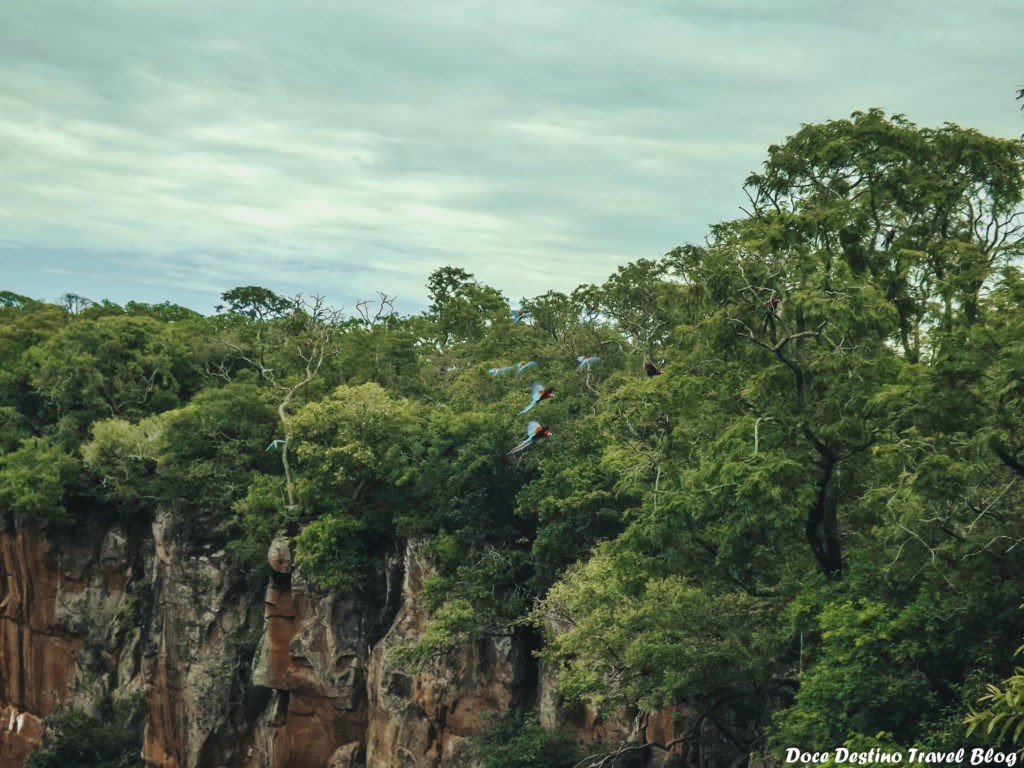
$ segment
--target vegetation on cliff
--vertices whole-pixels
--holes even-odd
[[[397,317],[384,294],[346,318],[317,302],[250,286],[227,291],[221,313],[209,318],[169,305],[48,304],[0,293],[0,509],[7,519],[66,529],[98,518],[145,526],[159,510],[171,511],[182,540],[228,547],[238,580],[261,574],[267,545],[279,528],[295,534],[297,565],[324,590],[360,590],[381,554],[410,537],[431,537],[440,573],[426,587],[437,620],[420,644],[399,654],[404,664],[423,664],[455,642],[524,621],[546,632],[543,659],[558,669],[562,696],[605,708],[687,706],[743,748],[956,745],[967,739],[964,720],[987,686],[1009,677],[1022,632],[1024,460],[1024,147],[951,125],[929,130],[874,111],[804,129],[770,151],[763,170],[748,177],[746,217],[712,226],[706,241],[622,267],[604,283],[524,300],[515,313],[501,293],[453,266],[430,275],[431,308],[421,317]],[[552,433],[519,455],[508,456],[532,416]],[[522,417],[534,379],[556,393]],[[521,376],[488,370],[536,360]],[[579,356],[600,356],[601,362],[580,368]]]

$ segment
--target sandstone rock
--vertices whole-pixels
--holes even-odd
[[[330,760],[326,768],[360,768],[363,764],[363,745],[359,742],[352,742],[338,748],[332,755]]]
[[[268,551],[268,559],[271,569],[277,573],[288,574],[292,572],[292,560],[288,538],[281,536],[277,536],[273,540]]]

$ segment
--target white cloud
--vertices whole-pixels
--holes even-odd
[[[702,238],[708,223],[738,215],[743,177],[761,163],[768,144],[782,140],[800,126],[877,105],[931,125],[947,120],[1010,136],[1021,132],[1012,86],[1022,80],[1013,32],[1024,22],[1024,10],[1008,2],[868,3],[844,6],[801,0],[769,4],[740,0],[677,4],[659,1],[629,6],[610,2],[416,3],[239,2],[198,3],[37,0],[8,14],[0,34],[0,144],[5,148],[0,175],[0,224],[9,257],[21,260],[7,278],[39,295],[55,264],[23,254],[69,253],[59,268],[126,294],[124,284],[183,285],[216,293],[241,283],[304,285],[351,300],[382,288],[422,307],[427,273],[443,263],[460,264],[513,297],[603,280],[620,263]]]

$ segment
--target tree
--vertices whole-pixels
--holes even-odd
[[[306,570],[317,583],[326,588],[352,589],[362,584],[369,553],[394,539],[393,519],[397,511],[409,506],[415,476],[414,457],[417,451],[415,436],[420,426],[418,409],[407,401],[391,398],[377,385],[370,383],[357,387],[341,386],[322,401],[308,404],[290,419],[289,436],[301,473],[296,497],[301,503],[303,521],[311,520],[296,540],[296,562]]]
[[[488,331],[495,323],[504,322],[511,324],[507,302],[498,290],[482,285],[473,280],[473,275],[462,269],[449,266],[435,270],[429,277],[427,286],[432,302],[429,308],[429,314],[435,321],[438,341],[443,351],[452,344],[483,340]]]
[[[216,306],[218,312],[225,311],[243,316],[254,322],[260,323],[283,317],[295,309],[296,303],[292,300],[278,295],[269,289],[257,286],[241,286],[222,293],[221,298],[227,304]]]
[[[86,297],[73,293],[65,293],[58,300],[60,305],[68,312],[73,315],[78,314],[86,308],[94,304],[92,300]]]
[[[650,707],[685,700],[723,725],[767,720],[780,701],[791,703],[771,727],[777,743],[798,743],[827,734],[829,743],[870,740],[883,730],[906,744],[926,733],[957,734],[957,717],[937,713],[963,711],[969,682],[983,670],[992,627],[1014,625],[1011,556],[1024,531],[1013,511],[1024,499],[1014,480],[1024,445],[1017,408],[1019,283],[1024,155],[1020,145],[949,125],[930,130],[874,111],[802,130],[771,150],[763,171],[748,178],[751,207],[746,218],[713,226],[706,245],[677,248],[662,262],[637,265],[649,278],[631,281],[628,267],[606,286],[588,289],[608,317],[622,316],[626,341],[642,346],[650,337],[672,362],[665,375],[641,383],[612,372],[594,405],[602,426],[601,466],[637,501],[623,512],[624,530],[582,565],[563,574],[549,594],[545,621],[558,613],[567,619],[546,650],[567,695]],[[709,662],[721,671],[706,682],[690,676],[689,649],[716,647],[660,623],[702,631],[728,616],[729,601],[758,618],[759,641],[747,658],[757,669],[732,671],[728,659]],[[660,291],[672,296],[663,329],[644,319],[658,316]],[[932,633],[936,616],[957,617],[941,636]],[[633,296],[637,305],[653,308],[630,321]],[[765,323],[766,306],[777,296],[779,310]],[[742,629],[712,632],[725,643]],[[802,664],[803,680],[793,681],[790,664]],[[639,659],[665,658],[655,671]],[[700,615],[684,616],[688,606],[705,606]],[[888,228],[898,229],[887,248]]]
[[[198,386],[198,369],[176,331],[152,317],[117,314],[92,318],[81,316],[27,352],[26,357],[31,366],[30,383],[54,408],[57,419],[63,419],[70,439],[81,439],[88,433],[88,424],[97,419],[115,417],[134,419],[177,406]]]

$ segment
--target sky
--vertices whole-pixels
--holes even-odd
[[[1015,92],[1024,85],[1024,4],[1016,0],[895,0],[842,3],[823,0],[636,0],[632,3],[572,0],[471,1],[227,0],[8,0],[0,35],[0,288],[51,302],[67,291],[98,300],[177,303],[208,314],[230,287],[259,284],[285,296],[317,294],[353,313],[356,302],[384,291],[404,314],[427,307],[426,278],[435,268],[454,264],[511,300],[607,279],[617,266],[703,240],[709,225],[741,216],[743,178],[760,168],[768,149],[801,127],[876,107],[930,127],[952,122],[997,136],[1017,137],[1024,127]]]

